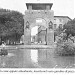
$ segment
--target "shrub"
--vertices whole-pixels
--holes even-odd
[[[75,47],[73,43],[69,42],[60,42],[62,43],[58,42],[57,45],[56,49],[56,53],[59,55],[75,55]]]

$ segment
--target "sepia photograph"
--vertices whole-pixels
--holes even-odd
[[[75,24],[74,7],[74,0],[0,0],[0,67],[1,69],[10,68],[27,68],[32,69],[36,68],[40,69],[44,68],[45,69],[74,69],[75,67]]]

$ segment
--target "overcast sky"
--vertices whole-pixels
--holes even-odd
[[[54,10],[54,15],[57,16],[68,16],[73,19],[74,17],[74,0],[0,0],[0,8],[4,8],[14,10],[16,10],[24,14],[24,13],[26,9],[25,3],[28,2],[32,2],[30,3],[35,2],[33,3],[37,2],[40,3],[38,2],[44,3],[42,2],[46,3],[44,2],[50,3],[51,2],[52,3],[53,1],[53,5],[52,10]]]

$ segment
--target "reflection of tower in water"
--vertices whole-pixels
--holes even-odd
[[[32,62],[37,63],[38,63],[38,50],[33,50],[35,49],[32,50],[31,48],[31,58]]]

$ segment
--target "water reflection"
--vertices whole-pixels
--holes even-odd
[[[31,49],[31,55],[30,53],[32,62],[37,63],[38,63],[38,50],[36,49]]]
[[[58,56],[54,54],[54,50],[50,49],[52,50],[48,49],[18,49],[16,50],[10,50],[8,51],[8,55],[6,56],[0,56],[0,68],[4,68],[2,67],[7,68],[75,68],[75,63],[74,59],[75,61],[75,56]]]
[[[45,68],[49,68],[47,67],[53,68],[56,64],[56,62],[54,58],[54,51],[49,49],[43,50],[45,49],[39,49],[39,54],[38,52],[39,56],[39,60],[38,60],[40,65]]]
[[[58,56],[54,54],[55,53],[51,51],[53,50],[49,50],[43,51],[45,50],[39,50],[39,54],[41,54],[38,56],[42,56],[38,58],[41,59],[39,61],[39,65],[40,63],[42,67],[47,68],[74,68],[75,66],[74,67],[75,61],[74,62],[75,58],[74,56]],[[42,55],[42,53],[43,53],[43,54]],[[44,58],[43,59],[43,57],[44,57]]]

